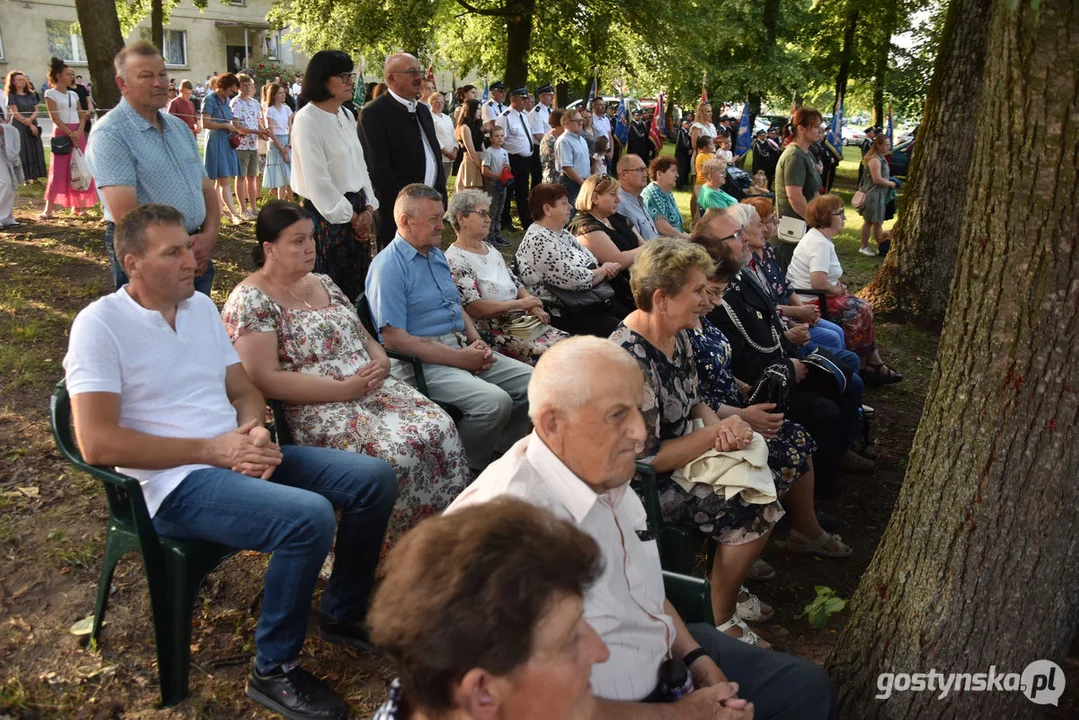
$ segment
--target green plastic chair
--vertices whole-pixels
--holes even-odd
[[[60,381],[51,400],[51,419],[53,435],[61,454],[73,465],[103,482],[109,509],[108,529],[101,575],[99,579],[91,641],[97,641],[107,607],[113,573],[119,559],[131,551],[142,553],[151,603],[157,653],[162,703],[164,707],[174,706],[188,694],[192,616],[197,593],[206,576],[222,562],[236,553],[235,549],[215,543],[171,538],[158,535],[154,528],[138,481],[107,468],[90,465],[84,461],[75,441],[71,426],[71,405],[65,382]]]
[[[666,570],[687,576],[691,575],[695,563],[696,549],[702,542],[710,543],[710,563],[711,554],[714,550],[714,543],[703,535],[693,523],[667,523],[663,520],[659,498],[657,473],[651,465],[638,462],[636,466],[636,476],[632,484],[633,489],[639,494],[646,511],[648,527],[657,540],[662,568]]]
[[[712,608],[710,584],[709,580],[688,575],[664,571],[663,576],[665,593],[666,597],[678,611],[685,623],[703,623],[711,625],[715,625]]]

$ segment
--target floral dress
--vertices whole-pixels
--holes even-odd
[[[287,422],[296,444],[350,450],[386,460],[395,470],[399,483],[396,503],[386,534],[386,547],[425,517],[441,512],[469,484],[470,476],[464,450],[453,420],[437,405],[406,384],[388,376],[381,388],[357,401],[285,406]],[[233,341],[243,334],[253,332],[275,332],[281,369],[343,380],[371,361],[364,346],[367,336],[350,302],[327,275],[315,275],[328,291],[331,301],[327,307],[310,310],[282,308],[261,290],[249,285],[238,285],[230,295],[222,311],[225,328]]]
[[[622,324],[609,338],[629,352],[638,363],[644,375],[644,397],[641,409],[648,434],[640,461],[653,463],[662,442],[690,434],[693,428],[691,412],[702,401],[693,347],[688,330],[677,334],[674,356],[670,358],[639,334]],[[710,485],[694,484],[688,493],[666,473],[657,478],[662,515],[666,522],[692,522],[703,532],[725,545],[739,545],[754,541],[769,531],[785,512],[778,501],[765,505],[744,502],[740,494],[728,501]],[[783,485],[777,477],[776,490],[780,495],[788,489],[789,483]]]
[[[739,408],[746,407],[746,401],[730,369],[731,357],[731,345],[721,331],[707,319],[702,317],[700,328],[693,331],[691,339],[694,348],[696,369],[703,399],[716,413],[723,404]],[[795,479],[810,469],[809,461],[817,445],[804,427],[786,418],[775,438],[767,440],[768,460],[777,489],[787,489]]]
[[[501,253],[485,242],[486,254],[482,255],[452,246],[446,250],[445,255],[464,307],[478,300],[509,301],[516,298],[521,284],[507,267]],[[472,320],[482,339],[497,352],[520,361],[534,366],[545,350],[557,342],[568,337],[567,333],[545,324],[538,328],[534,337],[519,337],[506,327],[516,319],[533,317],[520,311],[512,311],[501,315]]]

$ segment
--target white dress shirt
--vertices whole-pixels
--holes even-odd
[[[377,210],[379,205],[370,180],[362,146],[357,135],[355,120],[347,110],[339,108],[336,115],[326,112],[313,103],[308,103],[295,114],[291,142],[293,147],[290,185],[295,193],[310,200],[328,223],[337,224],[350,222],[354,209],[343,193],[364,190],[368,205]]]
[[[484,123],[490,122],[496,120],[509,106],[503,103],[499,103],[493,99],[491,99],[481,105],[481,116]]]
[[[535,142],[532,136],[527,114],[511,107],[496,119],[496,124],[505,130],[505,140],[504,147],[510,154],[525,157],[530,157],[534,149]]]
[[[552,109],[542,103],[537,103],[533,109],[529,113],[529,120],[531,132],[535,135],[544,135],[552,129],[549,122],[549,116]]]
[[[594,134],[597,139],[602,136],[607,138],[609,143],[609,150],[613,149],[612,138],[612,125],[610,120],[607,116],[594,113],[592,125]]]
[[[437,178],[437,164],[438,160],[425,134],[422,126],[416,117],[416,125],[425,156],[425,165],[424,184],[433,187]],[[391,96],[398,102],[407,108],[409,113],[415,115],[417,111],[418,100],[408,100],[400,96],[391,90],[388,90]]]
[[[436,136],[440,144],[441,149],[448,152],[451,152],[458,146],[454,137],[454,126],[452,118],[444,113],[436,114],[432,112],[432,118],[435,128]]]
[[[549,510],[559,517],[571,521],[597,541],[605,559],[604,572],[584,597],[584,617],[611,650],[608,661],[593,665],[591,679],[594,693],[601,698],[636,702],[648,696],[658,684],[658,667],[669,655],[675,635],[673,619],[664,612],[664,587],[656,540],[642,540],[637,533],[646,531],[646,512],[638,497],[626,484],[600,496],[574,475],[534,432],[517,442],[503,457],[494,462],[447,508],[446,513],[508,494]]]

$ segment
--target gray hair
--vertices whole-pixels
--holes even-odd
[[[706,178],[710,177],[713,172],[723,170],[721,171],[726,171],[727,164],[723,159],[717,158],[713,158],[703,163],[701,170],[702,175]]]
[[[449,200],[447,212],[448,219],[454,230],[459,230],[459,224],[458,215],[471,212],[481,207],[491,207],[491,198],[484,192],[477,189],[463,189],[456,192]]]
[[[593,396],[594,378],[601,374],[612,364],[640,371],[637,362],[625,349],[608,339],[581,334],[559,341],[544,352],[535,366],[528,387],[529,415],[534,422],[538,421],[539,414],[546,408],[552,407],[563,410],[574,410],[588,402]]]
[[[135,55],[142,57],[163,57],[158,48],[148,41],[143,40],[139,40],[127,45],[118,52],[114,59],[114,67],[116,76],[120,77],[126,80],[126,69],[127,62],[130,56]]]
[[[394,205],[394,219],[399,218],[403,215],[414,217],[412,209],[417,200],[433,200],[442,203],[442,197],[437,190],[422,183],[413,183],[406,186],[399,192]]]
[[[114,238],[115,254],[122,267],[124,259],[129,254],[141,257],[146,250],[148,229],[153,225],[178,225],[184,228],[184,215],[173,207],[161,204],[143,204],[127,212],[116,224]]]
[[[739,229],[743,230],[749,226],[755,216],[759,217],[755,208],[747,204],[737,204],[726,208],[726,214],[734,219],[739,225]]]

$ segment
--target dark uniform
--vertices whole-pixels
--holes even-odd
[[[682,123],[677,132],[675,143],[675,155],[678,165],[677,189],[681,190],[689,181],[693,151],[692,143],[689,128],[691,122],[688,118],[684,118]]]
[[[633,113],[633,119],[630,125],[628,134],[627,151],[630,154],[637,154],[647,166],[654,155],[654,146],[649,135],[649,129],[640,118],[641,114],[639,110]]]

